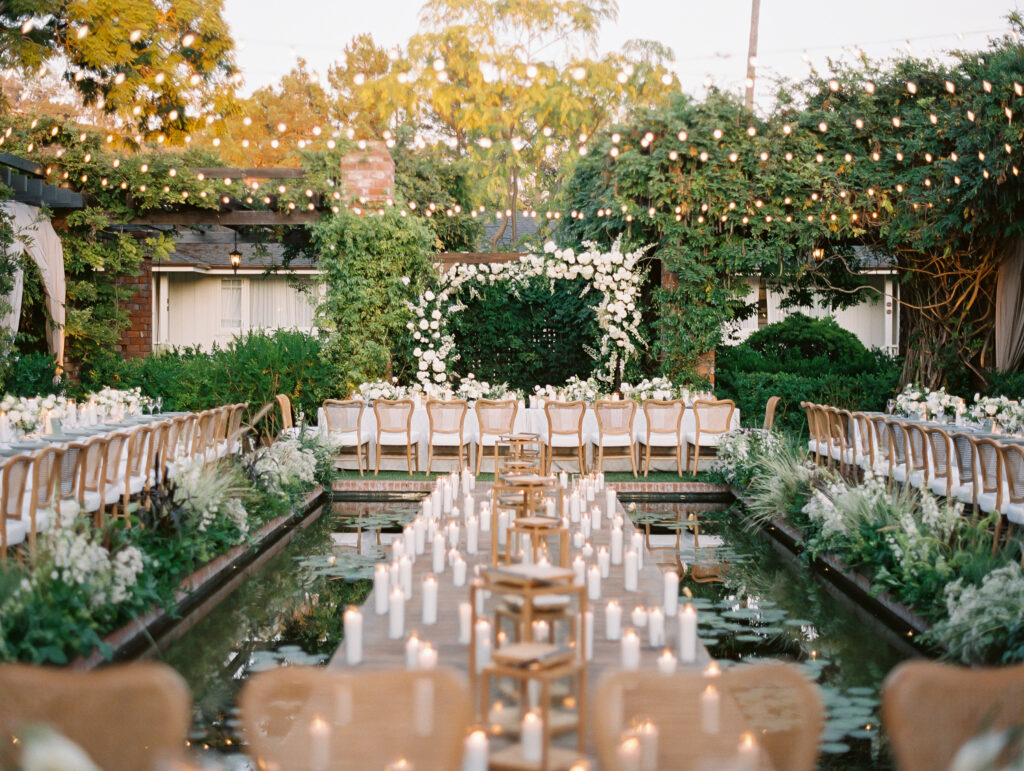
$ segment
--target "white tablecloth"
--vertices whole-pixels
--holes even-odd
[[[545,441],[549,430],[545,410],[525,408],[521,402],[515,420],[514,429],[516,433],[536,433]],[[413,410],[412,429],[419,434],[419,471],[425,472],[428,449],[429,422],[425,406],[420,405]],[[583,441],[587,451],[587,461],[591,466],[596,456],[596,443],[598,439],[598,429],[596,415],[592,407],[587,407],[583,423]],[[476,444],[479,434],[479,425],[475,411],[471,404],[464,423],[464,441],[472,443],[472,463],[475,470]],[[372,406],[368,405],[362,415],[361,429],[376,437],[377,423]],[[646,438],[646,418],[639,406],[634,419],[633,435],[635,442]],[[605,471],[627,471],[631,468],[628,458],[605,459]],[[381,462],[381,470],[407,470],[406,459],[384,458]],[[694,410],[687,408],[682,419],[681,434],[695,430]],[[675,459],[656,459],[652,457],[651,470],[676,470]],[[455,460],[446,457],[440,460],[435,458],[433,471],[449,471],[458,464]],[[571,460],[558,459],[553,464],[553,469],[579,470],[577,464]],[[326,437],[326,415],[321,407],[318,412],[318,424],[322,436]],[[357,461],[346,453],[342,467],[355,470]],[[371,470],[376,459],[376,438],[370,441],[370,460]],[[734,410],[731,427],[738,428],[740,424],[740,410]],[[488,473],[493,468],[485,459],[483,470]],[[687,459],[684,447],[683,455],[684,467]]]

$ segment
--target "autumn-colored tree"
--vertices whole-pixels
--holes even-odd
[[[0,67],[39,72],[40,68],[54,67],[80,94],[86,105],[94,105],[120,118],[133,128],[136,136],[173,140],[189,134],[209,115],[220,113],[230,104],[230,88],[235,75],[232,38],[221,14],[224,0],[9,0],[0,5]]]

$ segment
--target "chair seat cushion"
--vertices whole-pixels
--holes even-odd
[[[575,434],[552,434],[549,438],[548,445],[554,447],[577,447],[583,444],[583,439],[581,435]]]
[[[972,482],[961,484],[959,487],[956,494],[959,499],[965,503],[972,503],[974,494],[974,483]]]
[[[393,432],[385,431],[380,432],[378,444],[385,445],[403,445],[416,443],[420,441],[420,432],[414,428],[408,433],[401,431],[397,431]]]
[[[103,501],[99,493],[95,491],[84,491],[81,507],[82,511],[89,512],[94,512],[99,510],[103,506]]]
[[[996,510],[997,506],[998,493],[993,492],[987,493],[979,493],[977,497],[977,506],[985,513],[990,513]]]
[[[6,535],[6,542],[8,547],[17,545],[24,542],[28,532],[28,528],[24,522],[20,520],[7,518],[5,523]]]
[[[708,433],[700,431],[699,443],[701,447],[717,447],[723,440],[727,434],[723,433]],[[689,444],[697,444],[696,430],[688,430],[684,432],[684,439]]]
[[[652,432],[649,437],[642,436],[637,439],[642,444],[649,444],[650,446],[665,447],[677,447],[682,444],[682,438],[681,434],[674,432],[657,433]]]
[[[347,431],[334,431],[328,432],[326,439],[328,444],[333,447],[353,447],[371,442],[374,438],[374,432],[368,428],[363,428],[360,432],[354,429]]]
[[[1015,524],[1020,525],[1024,524],[1024,502],[1020,503],[1009,503],[1004,506],[1006,516],[1009,521]]]
[[[597,437],[596,444],[606,447],[629,447],[633,445],[633,440],[631,436],[622,434],[615,434],[607,435]]]
[[[938,477],[930,479],[929,488],[934,495],[943,496],[947,496],[947,479],[943,477]],[[959,486],[954,479],[949,486],[949,498],[956,498],[959,488]]]
[[[460,440],[459,432],[444,433],[440,432],[434,432],[429,435],[429,443],[435,446],[454,447],[470,444],[471,440],[464,432]]]
[[[497,443],[503,434],[499,433],[489,433],[485,432],[480,434],[478,442],[481,446],[492,447]]]

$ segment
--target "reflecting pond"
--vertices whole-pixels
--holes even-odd
[[[811,572],[777,550],[765,536],[742,532],[733,504],[646,500],[622,496],[635,522],[649,531],[649,544],[658,563],[688,567],[682,585],[701,612],[700,636],[710,652],[724,664],[778,657],[798,664],[821,687],[828,714],[819,767],[823,769],[891,768],[891,764],[878,727],[878,691],[885,674],[908,653],[888,641],[880,625],[822,584]],[[324,664],[342,640],[342,611],[348,604],[361,604],[371,589],[372,566],[402,525],[416,516],[417,502],[410,500],[336,502],[292,539],[282,550],[253,571],[238,588],[167,649],[162,659],[181,673],[194,693],[194,745],[218,751],[220,760],[243,767],[235,703],[240,686],[249,673],[286,664]]]
[[[693,594],[692,602],[700,612],[700,635],[711,654],[723,664],[781,658],[799,665],[820,687],[827,712],[819,769],[882,769],[894,767],[879,727],[879,694],[881,683],[890,669],[910,654],[908,646],[897,644],[891,633],[865,611],[823,581],[760,533],[748,533],[741,527],[737,504],[633,501],[624,496],[636,524],[650,531],[649,542],[658,563],[688,567],[682,586]]]

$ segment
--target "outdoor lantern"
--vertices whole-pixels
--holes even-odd
[[[820,248],[817,248],[812,251],[812,255],[815,260],[819,261],[823,259],[824,255],[824,249]]]
[[[234,248],[229,254],[230,263],[234,273],[236,275],[241,262],[241,253],[237,247],[237,232],[234,233]]]

